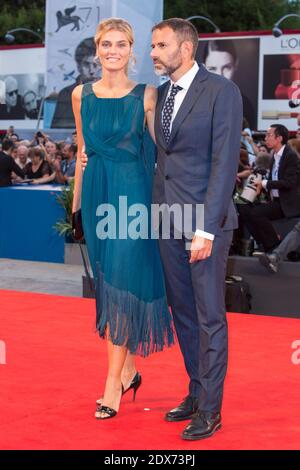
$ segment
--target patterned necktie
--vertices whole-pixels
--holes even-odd
[[[173,84],[169,96],[166,101],[164,105],[162,116],[162,124],[163,130],[167,144],[169,142],[170,134],[170,129],[172,117],[174,109],[175,99],[176,94],[181,90],[182,90],[182,87]]]

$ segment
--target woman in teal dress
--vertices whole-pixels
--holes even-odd
[[[173,332],[172,321],[166,300],[162,268],[156,239],[151,238],[151,195],[155,148],[145,129],[146,124],[153,137],[156,91],[154,87],[134,83],[128,78],[127,69],[132,56],[133,36],[131,26],[124,20],[111,18],[100,23],[95,36],[96,49],[102,68],[102,79],[92,84],[79,85],[73,90],[72,101],[78,137],[78,153],[85,149],[89,161],[83,173],[79,157],[76,166],[73,213],[81,207],[84,233],[95,282],[96,294],[96,325],[101,337],[107,338],[108,350],[108,374],[103,398],[97,402],[96,419],[106,419],[115,416],[119,408],[121,397],[126,391],[133,389],[134,396],[141,383],[141,376],[135,369],[134,354],[145,356],[173,343]],[[146,208],[149,216],[140,219]]]

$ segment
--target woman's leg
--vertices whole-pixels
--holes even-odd
[[[135,355],[131,354],[128,350],[125,362],[122,370],[121,377],[122,384],[125,391],[128,389],[132,381],[136,374]]]
[[[125,391],[130,387],[131,383],[137,372],[135,362],[135,355],[131,354],[128,350],[127,353],[123,368],[121,374],[121,380],[123,387],[124,391]],[[103,400],[103,396],[97,400],[97,404],[102,404]]]
[[[118,411],[122,394],[122,383],[121,378],[122,370],[124,366],[128,350],[125,346],[120,346],[114,345],[108,338],[107,342],[108,348],[108,374],[107,376],[104,394],[102,401],[102,406],[106,406],[113,409],[113,410]],[[103,417],[107,415],[104,411],[99,411],[101,412],[96,412],[96,416]]]

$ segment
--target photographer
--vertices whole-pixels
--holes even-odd
[[[244,206],[252,206],[254,202],[256,204],[265,202],[265,196],[264,192],[258,193],[256,185],[257,181],[260,180],[266,179],[269,171],[271,158],[270,156],[260,152],[257,156],[253,167],[249,167],[248,152],[244,148],[240,148],[240,159],[237,176],[236,190],[234,196],[234,200],[238,213],[241,214],[249,209]],[[238,228],[234,231],[234,235],[232,248],[232,252],[244,256],[250,256],[253,250],[253,242],[250,238],[250,234],[244,223],[241,215],[239,218],[239,223]]]
[[[248,154],[247,150],[241,147],[240,152],[240,159],[236,181],[236,185],[234,197],[236,204],[246,204],[262,202],[266,200],[266,193],[257,190],[257,182],[268,179],[272,158],[270,154],[263,152],[258,153],[252,167],[249,165]]]
[[[299,159],[295,152],[287,145],[288,139],[288,130],[285,126],[278,124],[273,124],[268,130],[266,134],[266,141],[267,145],[273,152],[271,163],[271,167],[268,179],[260,181],[260,178],[254,182],[257,193],[258,194],[265,190],[270,199],[268,203],[246,204],[239,207],[239,212],[243,222],[262,250],[252,254],[258,256],[263,252],[272,252],[279,245],[280,241],[271,221],[286,217],[295,217],[300,215],[300,164]]]

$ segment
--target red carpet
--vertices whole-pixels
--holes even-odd
[[[94,300],[7,291],[0,291],[0,341],[4,341],[6,346],[6,365],[0,364],[0,449],[183,449],[300,449],[300,415],[299,408],[300,366],[292,363],[292,342],[300,338],[300,320],[250,315],[228,314],[230,338],[230,360],[225,389],[225,398],[223,410],[223,428],[211,438],[203,441],[189,442],[181,440],[180,433],[187,423],[168,423],[163,420],[164,413],[179,402],[186,393],[187,382],[178,346],[144,360],[138,359],[138,368],[143,374],[143,384],[137,395],[135,404],[127,394],[124,398],[117,418],[103,422],[94,419],[95,400],[102,393],[106,371],[106,353],[105,344],[94,332]]]

